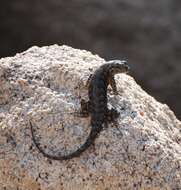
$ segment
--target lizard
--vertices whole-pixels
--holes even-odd
[[[110,85],[115,95],[119,94],[118,93],[114,76],[117,74],[122,73],[126,73],[129,71],[129,67],[126,62],[126,61],[115,60],[111,60],[102,65],[92,74],[90,76],[87,82],[89,100],[86,102],[83,98],[81,101],[81,113],[85,114],[90,115],[91,119],[90,121],[91,129],[89,134],[86,140],[85,141],[78,149],[71,153],[66,155],[52,155],[45,152],[38,142],[36,142],[33,126],[32,122],[30,120],[30,126],[32,135],[32,139],[35,145],[40,152],[46,157],[55,160],[67,160],[78,156],[94,143],[95,139],[96,139],[103,128],[103,125],[109,123],[107,122],[112,122],[117,118],[119,117],[119,112],[115,109],[108,109],[107,104],[108,100],[107,99],[107,89],[108,85]]]

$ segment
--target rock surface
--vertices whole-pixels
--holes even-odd
[[[0,189],[9,190],[16,189],[25,190],[58,190],[63,189],[68,190],[85,189],[83,190],[96,189],[102,190],[133,189],[181,189],[181,123],[175,116],[168,106],[160,103],[143,91],[130,76],[123,74],[117,75],[116,80],[119,92],[119,96],[114,96],[109,89],[109,106],[115,107],[120,113],[117,128],[114,124],[110,124],[108,128],[104,129],[96,140],[95,145],[84,152],[80,157],[65,161],[54,161],[46,158],[40,154],[32,142],[29,124],[29,120],[32,121],[36,130],[36,136],[46,151],[53,154],[64,153],[74,150],[84,141],[90,131],[89,118],[84,118],[78,117],[75,113],[80,109],[80,97],[87,99],[87,92],[85,85],[89,75],[99,66],[104,63],[103,59],[84,50],[79,50],[66,46],[60,46],[54,45],[52,46],[39,48],[34,46],[25,52],[18,54],[14,57],[4,58],[0,60],[0,134]]]

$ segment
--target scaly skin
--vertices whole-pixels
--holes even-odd
[[[32,122],[30,120],[30,125],[32,134],[32,138],[34,143],[38,149],[45,157],[56,160],[65,160],[70,159],[74,157],[77,157],[89,147],[93,144],[96,138],[103,128],[103,124],[105,123],[114,121],[119,115],[117,111],[113,109],[109,110],[107,107],[107,88],[110,84],[113,90],[114,94],[118,94],[115,81],[114,79],[114,75],[121,73],[125,73],[129,71],[129,66],[123,61],[116,60],[112,60],[107,62],[95,71],[93,75],[89,78],[88,83],[88,90],[89,100],[90,101],[86,102],[82,99],[81,105],[82,109],[82,113],[90,114],[91,118],[91,127],[92,127],[89,135],[87,139],[84,144],[83,144],[75,151],[67,155],[51,155],[45,152],[36,140],[34,135]]]

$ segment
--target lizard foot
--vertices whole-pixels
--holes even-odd
[[[113,109],[109,110],[108,109],[107,116],[106,120],[109,122],[113,122],[118,118],[120,114],[117,110],[112,108]]]
[[[108,124],[111,123],[115,123],[113,124],[117,126],[118,125],[116,121],[116,120],[119,116],[120,114],[117,110],[112,108],[112,109],[109,110],[109,108],[106,115],[106,118],[104,124],[104,128],[108,128]]]

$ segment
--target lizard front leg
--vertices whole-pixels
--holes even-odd
[[[90,74],[86,82],[85,88],[88,89],[89,87],[90,82],[92,78],[93,74]]]
[[[117,95],[118,95],[117,87],[116,86],[116,82],[114,76],[110,76],[109,79],[109,83],[112,89],[114,94]]]
[[[88,101],[83,100],[85,99],[81,99],[80,104],[81,104],[81,108],[80,113],[82,117],[88,117],[90,112],[90,102]],[[85,87],[87,89],[89,89],[90,82],[91,80],[93,75],[91,73],[87,80]]]

